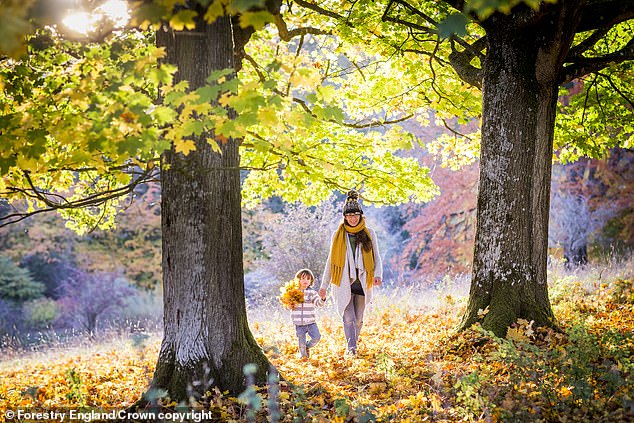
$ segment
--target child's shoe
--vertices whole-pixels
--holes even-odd
[[[308,349],[304,346],[302,348],[300,345],[299,349],[300,355],[300,359],[308,359],[309,355]]]

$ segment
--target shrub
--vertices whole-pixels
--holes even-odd
[[[300,268],[310,268],[315,275],[316,280],[320,280],[321,274],[329,252],[329,242],[337,221],[342,216],[335,209],[332,203],[325,201],[319,206],[310,208],[301,204],[288,205],[286,212],[278,221],[267,224],[265,228],[267,235],[263,241],[263,246],[270,259],[266,264],[277,279],[282,281],[289,280]]]
[[[125,299],[125,304],[110,315],[116,319],[118,325],[136,332],[138,331],[153,330],[162,327],[163,307],[163,298],[160,290],[156,289],[151,291],[143,290],[137,290],[133,287],[129,287],[134,291],[134,295],[130,296]]]
[[[55,300],[48,298],[38,298],[40,299],[31,300],[23,304],[23,310],[24,318],[27,324],[35,328],[44,328],[50,325],[58,316],[59,312],[59,308]]]
[[[62,311],[59,321],[68,325],[82,327],[91,334],[95,333],[98,320],[111,316],[115,311],[124,307],[128,299],[136,296],[136,290],[128,284],[126,280],[121,277],[119,273],[107,272],[98,272],[90,273],[83,271],[76,271],[73,275],[64,281],[61,285],[63,296],[58,302]]]
[[[10,335],[14,335],[21,325],[22,321],[22,317],[20,312],[16,305],[12,302],[0,298],[0,336]]]

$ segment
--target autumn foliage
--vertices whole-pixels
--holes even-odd
[[[285,284],[280,288],[280,294],[281,294],[279,298],[282,305],[286,308],[290,310],[294,309],[297,304],[304,302],[304,294],[301,290],[299,285],[299,281],[296,277]]]
[[[625,263],[616,268],[572,273],[554,267],[551,272],[551,299],[560,330],[537,328],[530,322],[518,320],[505,338],[497,338],[476,326],[461,333],[454,332],[464,305],[464,297],[437,291],[425,291],[418,289],[378,290],[374,305],[367,312],[358,356],[352,358],[345,355],[341,322],[331,307],[320,311],[318,321],[322,334],[322,341],[312,349],[309,362],[297,358],[294,329],[285,310],[272,304],[262,304],[250,311],[251,327],[256,338],[285,380],[277,385],[278,392],[268,387],[253,387],[237,398],[210,387],[204,398],[193,398],[193,405],[211,411],[218,421],[248,421],[248,416],[259,422],[268,421],[274,409],[279,409],[281,422],[435,421],[440,422],[562,421],[575,422],[597,421],[624,422],[633,420],[631,393],[634,388],[634,263]],[[101,409],[124,408],[136,401],[148,386],[159,350],[160,336],[150,338],[116,339],[82,348],[25,354],[16,350],[14,357],[6,353],[0,367],[0,409]],[[178,406],[162,393],[154,393],[153,402],[158,409],[170,410]]]
[[[403,229],[412,235],[406,241],[403,249],[395,259],[398,267],[408,277],[419,278],[429,275],[443,275],[449,273],[455,274],[469,271],[473,255],[478,179],[478,163],[465,166],[459,171],[438,166],[433,168],[433,178],[440,188],[442,194],[424,206],[410,206],[407,212],[408,219]]]

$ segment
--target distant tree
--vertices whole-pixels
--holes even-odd
[[[243,210],[242,215],[243,257],[245,273],[246,274],[257,270],[258,262],[268,258],[263,246],[264,233],[263,229],[270,219],[275,219],[277,214],[264,205],[260,205],[251,209]]]
[[[56,214],[46,213],[0,228],[0,251],[10,254],[13,259],[20,262],[21,266],[30,270],[35,280],[43,282],[47,287],[44,296],[58,298],[56,287],[72,268],[80,267],[86,270],[109,272],[123,269],[124,276],[137,286],[152,289],[160,283],[161,269],[160,185],[148,183],[123,200],[121,204],[123,209],[117,220],[117,227],[111,231],[96,229],[84,235],[80,235],[64,226],[65,220]]]
[[[0,251],[4,251],[4,254],[10,255],[16,262],[20,262],[28,256],[39,255],[47,262],[47,257],[53,253],[68,260],[73,261],[74,249],[74,241],[79,237],[76,233],[66,227],[64,219],[53,213],[44,213],[33,217],[31,221],[21,221],[11,225],[0,227]],[[11,208],[14,212],[17,205],[13,204]]]
[[[41,297],[45,290],[44,284],[34,280],[28,270],[21,268],[9,258],[5,256],[0,256],[0,298],[18,303]]]
[[[442,194],[424,206],[411,205],[408,209],[409,218],[403,227],[412,236],[405,241],[404,247],[397,257],[399,266],[408,277],[420,278],[428,276],[467,272],[471,267],[475,234],[475,221],[478,179],[478,167],[477,163],[455,170],[438,166],[433,169],[432,174]]]
[[[594,238],[593,246],[598,248],[598,255],[601,251],[618,252],[628,252],[634,250],[634,149],[614,148],[604,160],[592,160],[587,164],[592,168],[591,173],[595,182],[586,187],[585,194],[588,198],[591,209],[598,209],[609,206],[612,212],[606,223]]]
[[[604,226],[613,213],[610,207],[606,205],[597,209],[591,210],[587,196],[573,195],[557,192],[552,198],[550,216],[549,237],[563,245],[564,258],[567,265],[572,266],[584,265],[588,263],[588,244],[591,235]]]
[[[20,312],[20,308],[12,301],[0,297],[0,336],[15,334],[21,325],[22,321],[22,317]]]
[[[140,186],[121,203],[123,209],[117,219],[117,227],[110,231],[94,231],[82,237],[76,237],[76,254],[86,261],[82,265],[95,271],[110,272],[121,268],[125,276],[130,282],[139,287],[151,289],[160,284],[162,275],[161,268],[161,192],[159,184],[146,184]],[[110,254],[114,250],[118,254]]]
[[[59,287],[63,280],[75,269],[69,258],[63,257],[57,252],[37,252],[23,257],[20,263],[20,267],[27,269],[35,280],[44,284],[45,288],[43,295],[53,299],[58,299],[60,292]]]
[[[61,288],[63,294],[58,301],[61,313],[59,318],[61,324],[79,325],[93,336],[96,332],[98,322],[126,304],[126,300],[134,296],[137,292],[119,273],[109,272],[96,272],[76,271],[73,275],[63,281]]]
[[[555,168],[553,183],[553,197],[551,206],[549,236],[551,245],[558,242],[566,248],[572,248],[588,250],[589,242],[600,250],[609,250],[634,249],[634,150],[614,148],[602,159],[581,158],[574,162]],[[571,259],[570,264],[585,262],[568,249],[564,255]]]
[[[55,300],[45,297],[24,302],[22,308],[25,324],[35,329],[40,329],[45,328],[55,321],[59,313],[59,307]]]
[[[299,268],[310,268],[318,280],[320,276],[327,258],[330,238],[338,219],[342,216],[331,201],[324,201],[320,206],[310,207],[298,203],[285,206],[284,214],[277,214],[277,220],[272,220],[265,224],[262,245],[269,258],[266,262],[259,262],[268,267],[271,273],[276,276],[279,281],[286,281],[292,278]]]

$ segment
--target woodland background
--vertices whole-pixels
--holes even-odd
[[[196,379],[188,402],[172,402],[165,391],[147,390],[154,371],[162,327],[160,194],[158,185],[139,185],[121,204],[125,210],[117,219],[116,229],[104,233],[96,228],[110,224],[107,213],[94,213],[82,223],[96,226],[80,237],[55,215],[43,214],[0,228],[0,411],[22,408],[73,408],[84,410],[130,406],[145,392],[149,408],[204,407],[214,412],[218,420],[355,421],[459,420],[626,421],[633,419],[634,295],[632,249],[634,245],[634,151],[604,147],[590,138],[576,141],[600,159],[580,159],[554,168],[550,217],[549,299],[558,328],[537,328],[523,318],[513,322],[502,339],[479,326],[496,313],[475,308],[479,322],[461,332],[454,331],[465,306],[473,247],[479,166],[468,146],[459,152],[457,138],[436,125],[425,129],[403,124],[420,142],[409,154],[419,162],[401,169],[398,180],[363,188],[368,197],[401,198],[393,194],[429,169],[441,195],[428,203],[386,207],[364,206],[370,223],[378,232],[385,266],[384,283],[367,318],[358,359],[342,355],[341,326],[330,304],[318,318],[325,337],[307,362],[296,359],[296,341],[286,312],[278,304],[279,287],[301,267],[310,267],[320,277],[331,232],[341,218],[341,206],[349,174],[340,172],[340,193],[318,206],[289,205],[276,196],[253,209],[243,209],[244,261],[249,328],[258,343],[252,350],[269,360],[287,379],[258,388],[250,385],[237,399],[216,388],[205,390],[213,381]],[[623,126],[580,131],[575,122],[567,131],[571,138],[555,138],[568,158],[571,139],[590,133],[613,146],[631,135],[628,114],[611,118],[609,123]],[[397,134],[377,131],[363,138],[350,130],[335,158],[346,159],[347,148],[383,144],[385,137],[400,145]],[[28,185],[36,161],[9,153],[2,163],[6,172],[12,165]],[[316,60],[297,78],[291,66],[288,80],[300,88],[317,81],[322,62]],[[290,172],[286,189],[275,192],[285,198],[310,200],[329,191],[300,192]],[[114,101],[116,119],[124,133],[137,116],[117,107],[124,102]],[[330,123],[343,123],[344,114],[338,107],[319,107],[320,116]],[[193,153],[193,142],[178,131],[173,133],[176,152]],[[15,113],[13,146],[21,151],[21,122],[31,114]],[[113,155],[138,152],[133,138],[124,136]],[[237,292],[242,302],[241,271],[231,290],[211,296],[211,303]],[[17,66],[12,81],[29,86],[28,67]],[[408,186],[408,192],[422,202],[434,189]],[[152,83],[171,78],[172,68],[150,71]],[[83,149],[65,147],[60,150],[78,159],[92,159]],[[194,133],[204,126],[194,112],[185,122]],[[332,85],[318,91],[326,102],[338,98]],[[85,114],[59,120],[73,131]],[[436,120],[455,130],[470,119],[448,122],[446,115]],[[42,132],[31,130],[36,150],[44,148]],[[97,179],[89,179],[93,168],[85,168],[85,188],[91,192]],[[12,205],[0,201],[0,221],[12,213]],[[89,108],[94,123],[104,130],[101,112]],[[187,14],[181,9],[172,23],[183,29]],[[145,85],[144,66],[138,66],[133,79]],[[455,81],[447,89],[462,98],[462,83]],[[582,82],[565,86],[569,95],[582,91]],[[208,140],[207,151],[228,140],[221,137]],[[154,154],[145,164],[147,176],[155,170]],[[586,102],[581,99],[579,122],[586,122]],[[153,109],[149,97],[139,96],[145,111]],[[6,104],[22,106],[21,91]],[[245,144],[257,151],[263,147],[256,138]],[[172,93],[172,101],[185,95],[183,85]],[[171,116],[167,109],[158,109],[159,121]],[[392,174],[374,165],[363,171]],[[470,163],[452,163],[452,158],[468,156]],[[429,140],[442,138],[450,144],[441,147]],[[81,85],[88,94],[100,94],[90,85]],[[117,81],[120,75],[113,66],[108,77]],[[50,103],[33,99],[34,110]],[[193,296],[181,306],[191,307],[199,298]],[[561,97],[561,106],[581,98]],[[357,98],[352,113],[367,103]],[[244,189],[243,200],[248,203],[253,192]],[[189,214],[185,224],[198,217],[212,214]],[[375,158],[394,157],[378,149]],[[166,312],[166,323],[181,319]],[[279,148],[295,141],[283,136]],[[263,166],[274,176],[280,167]],[[267,108],[258,119],[271,120]],[[155,61],[161,53],[148,46]],[[307,163],[298,160],[298,176]],[[56,194],[34,189],[41,197]],[[253,369],[244,367],[248,383]],[[242,381],[242,362],[235,373]],[[238,118],[254,118],[248,110]],[[306,106],[302,98],[288,101]],[[478,131],[474,121],[466,132]],[[625,26],[612,35],[627,34]],[[221,75],[218,84],[231,84]],[[375,85],[387,87],[382,77]],[[219,327],[213,320],[206,329]],[[314,135],[315,125],[304,136]],[[246,167],[257,168],[257,159]]]
[[[561,332],[532,326],[532,322],[518,321],[504,339],[493,337],[478,325],[457,334],[455,329],[464,310],[469,286],[469,252],[472,247],[477,163],[457,171],[435,165],[433,173],[442,194],[428,205],[378,208],[364,205],[368,218],[378,229],[386,265],[385,283],[367,314],[359,357],[353,361],[344,355],[340,324],[331,303],[318,313],[323,338],[306,363],[297,357],[295,334],[287,312],[278,302],[279,288],[301,266],[310,266],[320,275],[329,235],[340,216],[341,197],[314,208],[271,201],[255,210],[243,211],[248,315],[252,332],[285,381],[258,388],[252,386],[237,398],[215,388],[190,405],[213,412],[215,421],[518,421],[629,421],[634,414],[632,369],[634,306],[632,243],[632,151],[614,150],[608,160],[583,160],[555,169],[549,292]],[[157,186],[138,190],[113,232],[94,231],[80,238],[51,213],[2,228],[2,328],[0,409],[75,409],[79,411],[123,409],[140,398],[151,379],[161,339],[160,233]],[[586,242],[588,264],[565,263],[562,244],[572,239]],[[170,411],[181,406],[156,394],[154,410]],[[432,160],[422,149],[419,160]]]
[[[38,216],[0,228],[0,330],[3,350],[58,339],[76,331],[97,335],[99,331],[116,330],[160,329],[162,309],[161,279],[160,188],[158,184],[141,185],[126,201],[125,211],[119,216],[116,229],[111,231],[94,230],[82,237],[66,227],[63,219],[52,213]],[[387,286],[423,285],[432,288],[449,279],[468,277],[472,257],[478,176],[478,162],[456,169],[442,166],[438,158],[420,146],[411,153],[431,169],[433,179],[442,193],[429,203],[386,207],[364,206],[369,222],[378,229],[385,268],[384,278]],[[580,158],[577,162],[554,166],[549,241],[552,260],[566,262],[569,267],[601,263],[630,256],[634,243],[634,150],[612,149],[604,160]],[[301,267],[309,267],[320,277],[327,254],[327,243],[341,216],[340,208],[344,198],[342,194],[316,207],[285,203],[275,198],[254,209],[243,209],[245,280],[248,299],[277,296],[279,287]],[[444,128],[410,128],[421,141],[437,138]],[[0,203],[0,213],[9,213],[10,207]]]

